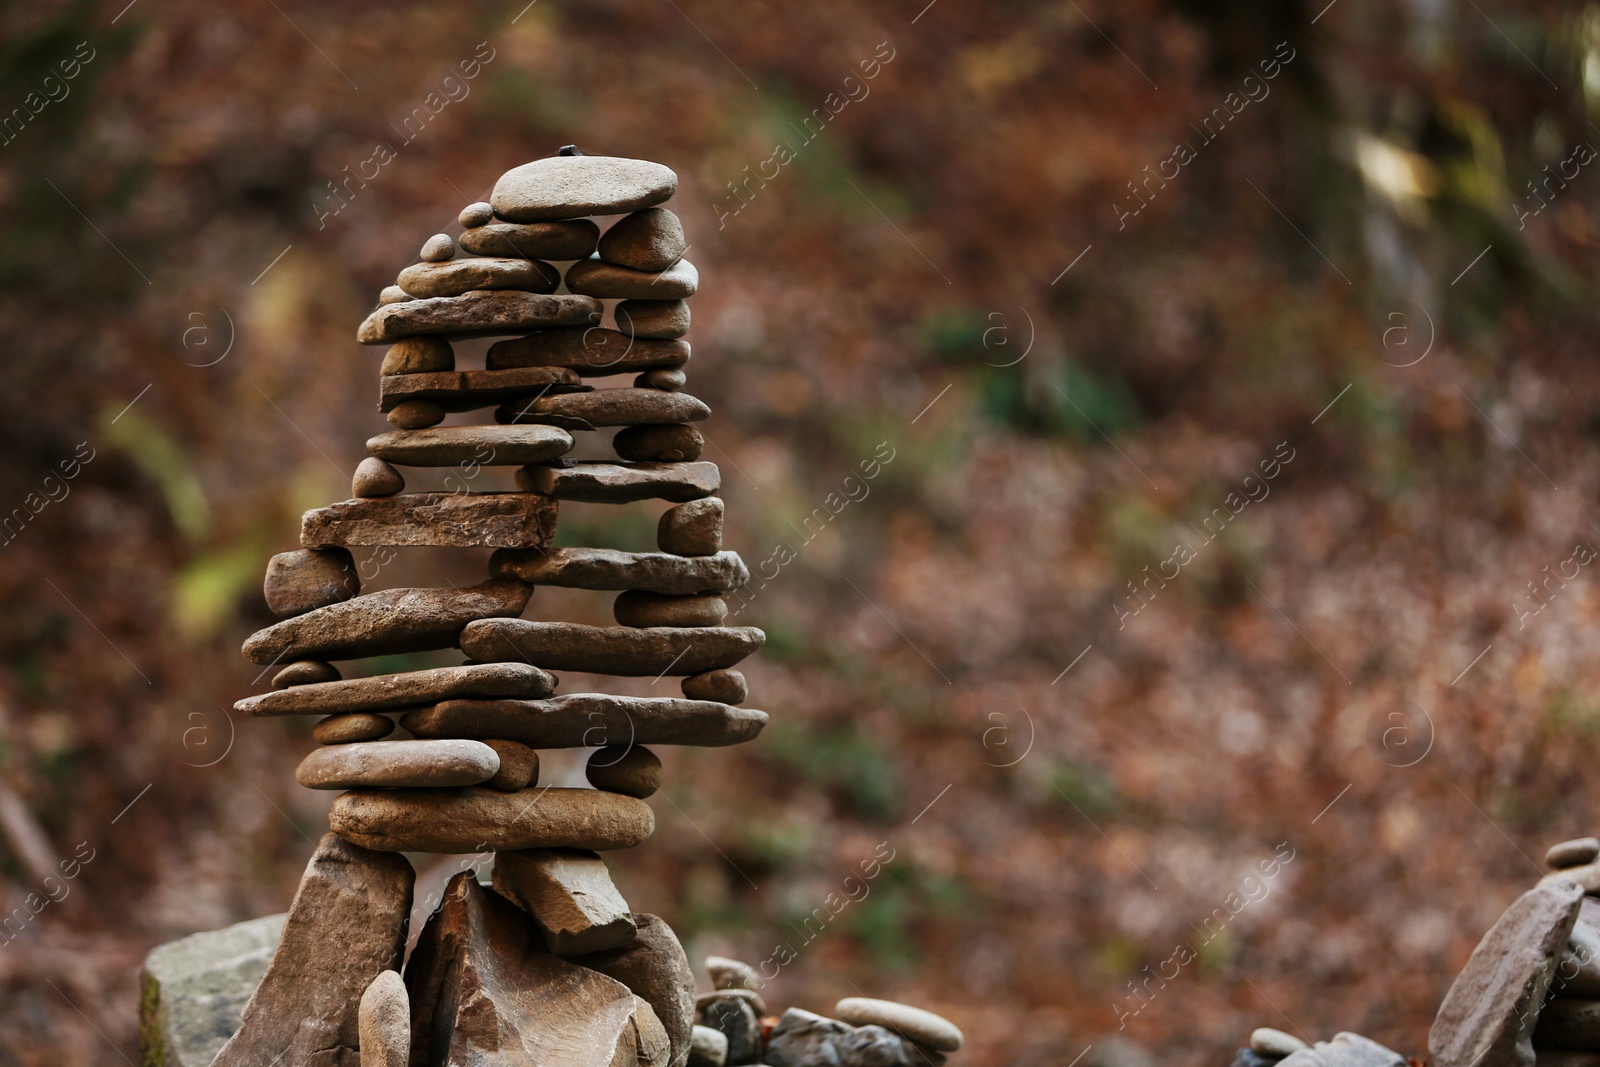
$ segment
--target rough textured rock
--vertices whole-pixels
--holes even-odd
[[[497,217],[513,222],[524,223],[626,213],[654,206],[668,200],[677,190],[677,177],[669,168],[649,161],[605,156],[552,156],[521,165],[503,174],[495,185],[489,200]]]
[[[686,1067],[725,1067],[728,1059],[728,1038],[716,1029],[701,1025],[695,1025],[692,1031],[690,1054],[686,1062]]]
[[[545,671],[525,664],[476,663],[298,686],[291,690],[260,694],[240,700],[233,706],[236,713],[253,715],[324,714],[409,708],[455,698],[503,698],[538,699],[553,693],[557,680]]]
[[[318,748],[307,755],[296,770],[296,779],[303,787],[315,789],[442,788],[477,785],[488,781],[499,769],[499,756],[494,750],[476,740],[452,739],[359,742]]]
[[[1406,1058],[1374,1041],[1356,1033],[1340,1032],[1329,1042],[1316,1042],[1313,1046],[1296,1052],[1276,1062],[1284,1067],[1407,1067]]]
[[[521,337],[495,342],[485,354],[485,366],[492,370],[540,368],[569,368],[580,375],[601,376],[683,366],[691,357],[691,348],[687,341],[633,338],[616,331],[598,327],[547,330]]]
[[[623,983],[636,995],[650,1004],[667,1033],[672,1049],[671,1063],[682,1064],[688,1058],[695,1018],[694,976],[687,957],[676,936],[666,923],[654,915],[637,913],[633,918],[637,926],[636,937],[628,945],[582,956],[574,961]]]
[[[697,1012],[697,1018],[700,1023],[721,1033],[727,1042],[726,1063],[729,1067],[739,1067],[760,1062],[762,1050],[761,1023],[752,1005],[746,1000],[733,996],[724,996],[702,1004]]]
[[[896,1002],[866,997],[849,997],[838,1001],[835,1010],[836,1018],[856,1026],[879,1026],[919,1044],[943,1053],[958,1051],[964,1042],[962,1032],[953,1023],[931,1012]]]
[[[392,496],[403,491],[405,483],[403,477],[397,469],[383,460],[370,456],[360,461],[352,480],[352,496],[358,498],[382,498]]]
[[[1249,1048],[1259,1054],[1274,1058],[1282,1058],[1310,1047],[1306,1042],[1294,1036],[1273,1028],[1261,1027],[1250,1033]]]
[[[545,950],[567,958],[629,945],[637,936],[637,925],[625,901],[615,887],[603,860],[595,852],[566,849],[540,849],[498,853],[492,874],[494,889],[526,911],[542,934]]]
[[[1558,869],[1575,867],[1593,863],[1600,855],[1600,839],[1591,836],[1562,842],[1550,847],[1546,854],[1546,860],[1549,866]]]
[[[271,683],[274,689],[285,689],[291,687],[340,680],[342,676],[338,668],[324,661],[314,660],[304,660],[288,664],[274,676]]]
[[[454,242],[450,235],[441,233],[430,237],[422,246],[418,255],[425,263],[441,263],[449,260],[454,256],[455,250]]]
[[[715,990],[729,990],[744,989],[758,991],[766,984],[754,968],[744,962],[725,957],[712,955],[704,960],[704,968]]]
[[[363,993],[359,1006],[360,1067],[408,1067],[411,1048],[409,996],[399,973],[393,969],[382,972]]]
[[[573,848],[601,851],[639,846],[654,830],[654,812],[641,800],[589,789],[567,788],[532,788],[512,793],[471,786],[463,789],[403,789],[350,791],[336,798],[330,812],[330,825],[339,836],[368,848],[386,852],[413,851],[461,854],[482,850],[505,851],[539,848]]]
[[[493,777],[483,784],[489,787],[504,792],[514,792],[536,784],[538,780],[540,761],[537,751],[518,742],[502,739],[486,739],[482,742],[494,750],[500,758],[500,767]]]
[[[309,548],[335,546],[431,546],[539,549],[548,544],[555,531],[558,506],[554,500],[536,494],[428,492],[348,500],[304,513],[300,541]]]
[[[688,675],[733,666],[760,647],[766,635],[754,627],[635,628],[586,626],[581,624],[513,619],[485,619],[469,624],[461,634],[461,647],[472,658],[481,661],[529,662],[547,669],[630,676]]]
[[[462,248],[477,255],[497,256],[566,261],[584,259],[595,252],[599,236],[599,225],[588,219],[523,224],[491,221],[464,231],[459,242]]]
[[[713,627],[722,625],[727,613],[727,603],[720,597],[713,595],[669,596],[646,591],[631,590],[620,593],[613,605],[614,618],[620,625],[637,628],[662,627]]]
[[[322,607],[351,599],[360,593],[360,580],[350,553],[342,548],[333,548],[325,551],[299,550],[275,554],[268,563],[263,589],[269,609],[280,617],[298,616]]]
[[[658,523],[657,544],[662,551],[688,557],[712,555],[721,551],[724,516],[724,505],[721,499],[713,496],[679,505],[664,512]]]
[[[243,1008],[265,974],[276,950],[287,915],[279,914],[242,922],[218,930],[199,933],[156,947],[147,955],[140,978],[140,1062],[148,1067],[208,1067],[224,1044],[240,1027]]]
[[[596,298],[661,301],[684,299],[693,295],[698,289],[698,270],[685,258],[663,272],[648,272],[632,270],[592,258],[575,262],[567,271],[565,281],[570,292]]]
[[[443,338],[432,336],[418,336],[400,340],[387,351],[381,366],[380,375],[388,376],[449,371],[454,369],[453,347]]]
[[[749,573],[738,554],[731,552],[689,557],[660,553],[634,553],[608,549],[574,548],[553,548],[541,551],[498,550],[490,559],[490,574],[497,578],[515,578],[539,585],[600,590],[642,590],[667,595],[685,595],[733,590],[746,585]]]
[[[411,399],[390,406],[387,413],[387,420],[393,425],[402,430],[416,430],[434,426],[443,421],[446,411],[444,406],[430,400]]]
[[[744,677],[741,672],[731,669],[723,669],[685,677],[681,683],[682,692],[690,699],[716,702],[726,704],[738,704],[748,697],[748,688]]]
[[[709,417],[710,410],[701,400],[687,394],[628,387],[548,395],[531,400],[510,402],[501,409],[509,421],[520,423],[547,423],[581,429],[590,429],[599,427],[666,425],[703,420]]]
[[[1434,1067],[1533,1067],[1534,1057],[1530,1040],[1539,1009],[1575,924],[1582,899],[1582,889],[1568,881],[1545,882],[1520,896],[1485,934],[1449,990],[1430,1029],[1428,1045]],[[1298,1052],[1284,1061],[1289,1067],[1319,1067],[1309,1059],[1302,1065],[1292,1061],[1312,1054]]]
[[[525,466],[517,475],[519,487],[563,500],[605,503],[623,503],[647,499],[662,499],[674,502],[682,502],[713,495],[720,486],[720,473],[715,464],[707,462],[672,464],[631,464],[596,462],[578,462],[560,465]]]
[[[469,425],[384,433],[368,440],[367,449],[375,456],[401,465],[438,467],[464,465],[477,466],[516,465],[542,462],[562,456],[573,447],[573,439],[566,431],[550,426],[509,426]]]
[[[621,983],[538,949],[536,929],[515,906],[478,885],[471,872],[462,872],[447,885],[442,906],[428,921],[405,972],[412,1005],[412,1063],[422,1065],[469,1065],[477,1067],[666,1067],[670,1044],[652,1009]]]
[[[372,593],[288,619],[256,633],[244,643],[244,656],[255,664],[266,665],[286,659],[342,659],[453,647],[467,623],[491,617],[514,617],[522,613],[533,591],[529,584],[512,581],[493,581],[461,589],[394,589]]]
[[[320,745],[335,745],[377,740],[387,736],[394,731],[394,721],[386,716],[364,712],[329,715],[313,728],[313,739]]]
[[[647,748],[639,745],[612,745],[596,750],[590,757],[586,766],[586,776],[591,785],[598,789],[643,799],[649,797],[659,790],[662,779],[662,766],[659,758]]]
[[[676,338],[684,336],[691,326],[690,308],[685,300],[673,300],[627,300],[618,304],[614,312],[617,331],[628,336],[638,338]]]
[[[662,272],[682,258],[688,246],[681,222],[676,214],[666,208],[652,208],[633,213],[613,224],[601,238],[597,246],[600,258],[608,263],[645,272]]]
[[[413,298],[457,296],[473,290],[515,290],[544,294],[553,293],[561,282],[561,273],[545,261],[516,258],[471,258],[440,262],[423,262],[406,268],[400,272],[396,283]]]
[[[359,1067],[359,1001],[366,988],[382,971],[400,966],[403,956],[415,874],[404,857],[371,852],[328,834],[318,844],[294,898],[275,957],[243,1012],[243,1025],[217,1056],[216,1067],[270,1067],[277,1064],[305,1064],[317,1067]]]
[[[457,296],[408,301],[383,305],[371,313],[358,329],[357,341],[364,344],[384,344],[419,335],[442,335],[459,338],[510,334],[557,327],[591,325],[599,323],[603,306],[596,298],[578,295],[550,295],[504,290],[476,290]]]
[[[401,724],[416,737],[508,738],[535,748],[597,747],[612,744],[664,744],[709,747],[731,746],[755,739],[769,719],[765,712],[702,701],[614,696],[607,694],[575,694],[544,700],[451,700],[404,714]]]
[[[613,437],[612,446],[619,457],[625,460],[639,462],[685,462],[699,459],[705,442],[703,435],[693,426],[681,424],[663,424],[659,425],[634,425],[623,429]],[[668,397],[681,394],[667,393]],[[660,390],[641,389],[647,392]]]

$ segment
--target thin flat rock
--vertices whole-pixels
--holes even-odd
[[[469,624],[461,635],[461,646],[470,658],[485,662],[528,662],[547,669],[630,676],[690,675],[734,666],[761,646],[766,635],[755,627],[600,627],[571,623],[502,618],[486,619]]]
[[[554,692],[556,679],[547,672],[527,664],[505,663],[477,663],[464,665],[303,685],[244,698],[234,705],[235,712],[255,716],[344,714],[410,708],[453,699],[540,699]]]
[[[962,1032],[953,1023],[934,1013],[897,1002],[865,997],[848,997],[836,1003],[835,1014],[838,1019],[856,1026],[880,1026],[928,1048],[947,1053],[959,1050],[964,1040]]]
[[[478,741],[462,739],[431,739],[425,740],[371,741],[320,747],[307,755],[295,772],[298,784],[311,789],[444,788],[477,785],[490,780],[499,770],[499,758],[495,750]]]
[[[674,424],[703,420],[709,417],[710,409],[700,400],[690,395],[653,389],[628,387],[549,395],[515,405],[517,424],[550,421],[563,426],[563,420],[579,420],[593,427]]]
[[[496,578],[514,578],[540,585],[608,591],[641,590],[676,596],[741,589],[749,580],[749,571],[737,553],[728,550],[711,555],[687,557],[663,553],[639,553],[597,548],[553,548],[541,550],[500,550],[490,557],[490,575]]]
[[[769,719],[764,711],[703,701],[662,697],[647,698],[592,694],[573,694],[542,700],[446,700],[434,706],[411,711],[402,716],[402,725],[416,738],[508,739],[539,749],[594,747],[619,744],[725,747],[755,740]]]
[[[539,329],[599,324],[604,306],[595,298],[571,294],[550,295],[504,290],[475,290],[457,296],[405,301],[383,305],[371,313],[359,328],[357,339],[362,344],[388,344],[410,336],[440,335],[461,338],[521,333]]]
[[[599,235],[598,225],[588,218],[523,224],[495,221],[465,229],[457,241],[463,250],[477,255],[565,261],[584,259],[596,252]]]
[[[699,278],[697,270],[690,261],[682,259],[665,271],[653,272],[639,271],[593,259],[577,261],[568,269],[565,280],[568,289],[574,293],[600,298],[632,300],[672,300],[689,298],[697,291]]]
[[[497,341],[486,351],[485,364],[488,368],[560,367],[569,368],[584,376],[601,376],[683,366],[691,358],[691,346],[686,342],[674,339],[649,339],[630,337],[615,330],[599,327],[546,330],[523,337]]]
[[[457,789],[358,790],[342,794],[334,800],[329,817],[331,829],[347,841],[381,852],[417,851],[450,854],[542,848],[572,848],[601,851],[635,847],[645,841],[654,830],[654,813],[645,801],[591,789],[531,787],[517,792],[502,792],[482,787]]]
[[[565,367],[553,366],[528,366],[504,369],[431,372],[385,376],[380,379],[380,411],[387,412],[408,401],[424,400],[439,404],[448,412],[469,411],[521,397],[530,397],[577,388],[581,384],[578,373]]]
[[[284,621],[258,632],[246,641],[242,652],[250,662],[261,665],[299,659],[346,659],[454,647],[464,626],[475,620],[521,615],[533,591],[529,584],[511,581],[493,581],[459,589],[435,588],[392,589],[368,594]]]
[[[347,500],[304,513],[300,541],[307,549],[334,546],[433,546],[536,550],[548,545],[555,531],[558,506],[552,498],[530,493],[479,493],[429,492]]]
[[[585,156],[551,156],[518,166],[502,175],[496,183],[489,200],[498,218],[517,223],[572,219],[585,216],[623,214],[660,204],[677,192],[677,177],[671,169],[657,163],[627,157]]]
[[[484,466],[533,464],[556,458],[571,450],[574,440],[565,430],[549,426],[511,426],[475,425],[392,431],[368,439],[367,448],[372,455],[398,465],[442,467],[470,464]]]
[[[720,487],[720,472],[714,463],[703,461],[683,463],[621,463],[598,461],[581,461],[568,464],[528,466],[519,475],[519,483],[523,488],[562,500],[602,503],[623,503],[648,499],[660,499],[678,503],[714,495]]]
[[[542,294],[553,293],[560,283],[561,275],[557,269],[542,261],[517,258],[468,258],[439,262],[426,262],[415,264],[402,270],[397,279],[398,286],[413,298],[427,298],[457,296],[476,290],[513,290]]]

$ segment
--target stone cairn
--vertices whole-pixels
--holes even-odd
[[[935,1015],[891,1002],[848,998],[830,1019],[794,1009],[769,1018],[755,970],[731,960],[710,960],[713,992],[696,1000],[694,974],[676,936],[660,918],[629,910],[599,854],[640,845],[652,832],[662,764],[646,745],[726,746],[754,739],[768,715],[741,706],[748,689],[735,665],[763,643],[760,629],[726,626],[725,594],[749,578],[739,555],[723,550],[719,469],[700,459],[707,406],[684,391],[689,306],[699,280],[677,215],[661,206],[677,190],[674,172],[650,161],[584,155],[572,147],[503,174],[488,201],[464,208],[460,240],[434,235],[358,330],[361,343],[389,346],[380,371],[380,406],[396,429],[370,439],[349,499],[305,514],[298,549],[272,557],[264,584],[268,607],[282,619],[245,642],[246,658],[274,671],[273,691],[237,702],[244,716],[317,715],[316,748],[295,772],[303,787],[341,791],[288,914],[216,933],[231,991],[212,988],[217,963],[195,937],[155,950],[144,971],[143,1036],[146,1064],[276,1065],[626,1067],[835,1064],[926,1067],[961,1045],[961,1031]],[[488,580],[470,587],[393,589],[363,594],[351,547],[490,548]],[[617,504],[664,500],[655,553],[551,546],[561,501]],[[458,872],[406,958],[415,871],[400,853],[493,854],[492,884]],[[537,584],[613,592],[615,627],[520,619]],[[582,693],[555,697],[558,671],[682,680],[683,699]],[[466,653],[464,664],[345,679],[332,661],[452,649]],[[538,749],[589,748],[588,789],[540,786]],[[615,459],[573,461],[574,433],[612,427]],[[406,492],[401,467],[449,469],[453,491]],[[452,341],[495,336],[480,369],[457,370]],[[492,466],[515,467],[516,492],[489,491],[466,484]],[[494,407],[495,424],[441,426],[448,414]],[[631,386],[592,389],[583,380],[635,374]],[[603,232],[591,216],[623,216]]]

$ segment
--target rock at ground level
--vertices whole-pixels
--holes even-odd
[[[1329,1042],[1319,1042],[1308,1048],[1300,1050],[1278,1061],[1282,1067],[1406,1067],[1408,1061],[1399,1054],[1364,1036],[1349,1032],[1340,1032]]]
[[[277,948],[287,915],[279,914],[238,923],[222,929],[198,933],[157,947],[147,956],[140,980],[140,1050],[142,1067],[208,1067],[241,1024],[242,1011],[264,975]]]
[[[382,972],[369,986],[362,997],[359,1007],[360,1054],[362,1067],[408,1067],[411,1049],[409,997],[399,973],[393,969]]]
[[[621,947],[579,957],[574,961],[621,982],[652,1007],[669,1038],[673,1064],[683,1063],[689,1054],[695,1015],[694,974],[678,938],[663,920],[651,914],[635,914],[631,917],[637,928],[632,942]]]
[[[713,999],[698,1006],[696,1019],[699,1024],[716,1030],[723,1035],[727,1043],[726,1060],[728,1067],[739,1067],[760,1062],[762,1049],[761,1024],[752,1005],[745,999],[730,995]]]

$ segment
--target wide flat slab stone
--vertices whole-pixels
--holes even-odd
[[[475,290],[515,290],[541,294],[553,293],[561,282],[561,272],[546,262],[519,258],[464,258],[438,262],[417,263],[401,271],[397,279],[398,286],[412,297],[423,298],[456,296]]]
[[[410,708],[456,698],[492,698],[537,699],[547,696],[555,690],[556,680],[551,674],[525,663],[481,663],[302,685],[244,698],[233,705],[237,713],[258,716],[295,715],[326,715]]]
[[[579,388],[581,383],[577,372],[562,366],[527,366],[502,369],[428,372],[388,375],[380,378],[380,410],[387,413],[403,402],[424,400],[439,404],[448,412],[469,411],[521,397],[530,397]]]
[[[586,258],[596,251],[599,234],[599,226],[590,219],[574,219],[565,221],[540,222],[524,224],[494,221],[465,229],[457,240],[461,248],[476,255],[566,261]]]
[[[690,675],[733,666],[760,647],[766,635],[755,627],[598,627],[579,624],[506,618],[481,620],[468,625],[461,635],[461,647],[473,659],[485,662],[526,662],[548,669],[631,676]]]
[[[520,465],[539,463],[562,456],[573,447],[573,439],[566,431],[556,427],[535,425],[523,426],[474,425],[470,426],[439,426],[422,429],[393,431],[370,438],[365,444],[370,454],[395,464],[427,467]]]
[[[586,156],[551,156],[518,166],[499,177],[489,199],[497,218],[517,223],[579,218],[583,216],[623,214],[660,204],[677,192],[677,177],[670,168],[648,161],[626,157]]]
[[[487,368],[569,368],[580,375],[593,377],[683,366],[692,357],[690,343],[674,339],[647,339],[627,336],[615,330],[597,327],[546,330],[523,337],[497,341],[486,351],[485,362]]]
[[[202,932],[158,946],[147,955],[140,977],[140,1045],[143,1063],[150,1067],[208,1067],[240,1026],[243,1009],[263,977],[277,948],[288,915],[278,914],[238,923],[218,930]]]
[[[595,298],[578,295],[548,295],[506,290],[476,290],[459,295],[385,304],[372,312],[357,330],[360,344],[388,344],[410,336],[444,335],[453,339],[519,333],[554,327],[596,325],[601,321],[603,305]]]
[[[613,299],[674,300],[691,297],[698,290],[699,272],[689,260],[682,259],[664,271],[652,272],[635,270],[594,259],[577,261],[568,269],[565,279],[567,287],[571,292],[594,297]]]
[[[581,461],[559,465],[526,466],[518,475],[519,486],[561,500],[602,503],[623,503],[649,499],[660,499],[678,503],[714,495],[720,487],[720,472],[715,464],[705,461],[681,463],[621,463],[598,461]]]
[[[514,414],[514,423],[545,423],[576,429],[621,426],[675,424],[704,420],[710,416],[710,408],[697,398],[684,393],[645,388],[623,387],[543,396],[526,402],[514,401],[506,406]]]
[[[520,615],[532,594],[532,585],[511,581],[494,581],[460,589],[438,588],[385,590],[321,608],[261,630],[246,641],[242,651],[250,662],[260,665],[308,659],[346,659],[454,647],[463,628],[473,620]]]
[[[503,549],[542,549],[554,535],[559,506],[552,498],[530,493],[483,493],[429,492],[351,499],[306,512],[302,519],[301,542],[307,549],[334,546],[396,546],[489,547]]]
[[[443,739],[357,742],[321,747],[308,754],[296,770],[296,780],[304,787],[316,789],[413,788],[445,788],[483,784],[499,772],[499,757],[495,750],[476,740]]]
[[[563,957],[619,948],[636,941],[637,926],[626,902],[618,892],[601,857],[595,852],[567,849],[538,849],[497,853],[492,874],[494,889],[527,912],[542,934],[546,950]]]
[[[710,702],[666,697],[645,698],[594,694],[571,694],[544,700],[446,700],[434,706],[405,713],[401,724],[416,737],[462,737],[483,740],[502,738],[537,748],[579,748],[623,744],[725,747],[753,740],[767,724],[768,714],[759,710]]]
[[[741,589],[749,580],[749,572],[738,554],[729,550],[711,555],[686,557],[663,553],[637,553],[597,548],[550,548],[530,550],[501,549],[490,557],[490,575],[496,578],[514,578],[540,585],[599,590],[642,590],[676,596]]]
[[[395,789],[350,791],[333,800],[329,826],[341,837],[366,848],[386,852],[413,851],[460,854],[486,850],[498,852],[538,848],[571,848],[598,851],[635,847],[647,839],[654,830],[654,813],[643,800],[591,789],[534,787],[514,792],[502,792],[482,787],[455,789]]]

